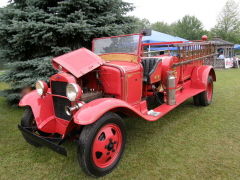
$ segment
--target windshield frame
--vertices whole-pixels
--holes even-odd
[[[137,50],[136,53],[132,53],[120,52],[113,52],[98,54],[96,55],[98,55],[102,56],[100,55],[111,54],[128,54],[133,55],[140,56],[142,41],[142,34],[138,34],[140,33],[136,34],[122,35],[117,36],[105,37],[101,38],[97,38],[93,39],[92,44],[92,50],[95,54],[95,41],[105,39],[124,37],[133,36],[138,36],[139,38],[138,37],[138,42],[136,50]]]

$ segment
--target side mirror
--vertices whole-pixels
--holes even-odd
[[[140,31],[140,35],[141,34],[144,36],[151,36],[152,32],[152,29],[141,29]]]

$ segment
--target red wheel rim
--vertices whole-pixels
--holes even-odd
[[[207,100],[210,101],[211,101],[213,90],[213,84],[210,80],[210,82],[208,82],[207,93]]]
[[[108,124],[101,128],[97,135],[96,136],[93,142],[92,151],[92,155],[94,163],[100,168],[105,168],[112,164],[117,158],[120,152],[122,144],[122,134],[120,128],[115,124]]]

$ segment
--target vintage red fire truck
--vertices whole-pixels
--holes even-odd
[[[40,80],[36,82],[36,89],[23,97],[18,106],[27,106],[22,118],[21,123],[18,127],[26,141],[30,144],[37,147],[41,146],[45,146],[63,155],[67,155],[66,149],[61,146],[66,140],[78,139],[77,158],[80,166],[84,172],[93,177],[100,177],[105,175],[112,171],[117,165],[123,153],[126,141],[126,132],[124,122],[118,114],[120,113],[138,118],[142,118],[148,121],[154,122],[192,96],[196,105],[208,106],[212,101],[213,93],[213,83],[216,79],[215,73],[213,67],[202,64],[206,59],[210,59],[214,54],[214,47],[211,43],[207,42],[205,35],[201,41],[174,42],[142,44],[142,37],[149,34],[151,30],[143,30],[140,34],[135,34],[101,38],[93,39],[92,51],[82,48],[55,58],[52,61],[53,65],[59,72],[51,77],[49,83]],[[150,56],[149,47],[167,47],[168,49],[165,54]],[[175,56],[171,55],[171,48],[175,48]]]

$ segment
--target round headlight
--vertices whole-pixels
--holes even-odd
[[[81,97],[82,93],[81,87],[78,85],[74,83],[71,83],[67,85],[66,90],[66,94],[69,100],[71,101],[75,101]]]
[[[48,88],[47,84],[43,81],[37,81],[35,85],[35,87],[37,91],[37,93],[41,96],[45,95],[47,92]]]

